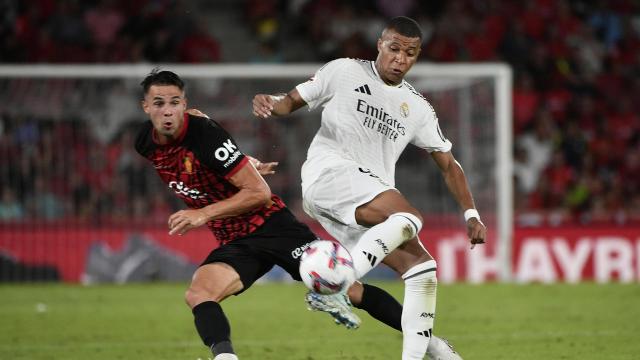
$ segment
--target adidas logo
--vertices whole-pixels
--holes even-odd
[[[367,258],[369,261],[372,267],[374,267],[376,265],[377,257],[374,255],[370,253],[363,251],[363,254],[367,256]]]
[[[364,85],[359,87],[355,89],[354,90],[354,91],[370,95],[372,95],[368,86],[368,84],[366,84]]]
[[[420,332],[416,333],[419,335],[430,338],[432,334],[432,329],[430,329]]]

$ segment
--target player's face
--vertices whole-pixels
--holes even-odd
[[[387,84],[396,85],[401,83],[405,75],[416,62],[421,49],[421,43],[418,37],[411,38],[399,34],[393,30],[385,30],[382,35],[377,44],[378,54],[376,61],[376,67],[381,77]]]
[[[157,133],[160,140],[164,142],[169,142],[179,136],[184,122],[184,114],[187,106],[186,99],[183,92],[177,86],[171,85],[152,85],[147,93],[142,103],[143,109],[149,116]]]

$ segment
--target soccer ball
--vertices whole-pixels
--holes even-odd
[[[299,269],[302,280],[308,288],[317,293],[326,295],[333,294],[344,291],[354,283],[356,279],[353,261],[350,254],[347,249],[337,242],[325,240],[318,240],[311,243],[307,249],[302,253]]]

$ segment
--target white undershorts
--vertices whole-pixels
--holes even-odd
[[[370,201],[379,194],[388,190],[395,190],[395,188],[354,161],[344,160],[338,164],[326,169],[313,183],[306,188],[303,194],[303,208],[307,214],[318,221],[328,233],[350,250],[354,247],[361,236],[369,228],[356,224],[355,213],[357,207]]]

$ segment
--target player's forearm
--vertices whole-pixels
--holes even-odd
[[[271,95],[263,94],[258,94],[254,96],[253,103],[253,114],[258,117],[264,118],[268,118],[272,116],[279,116],[288,115],[306,104],[306,103],[295,88],[287,94],[283,93]]]
[[[289,94],[282,93],[271,95],[271,98],[274,100],[272,114],[278,116],[282,116],[287,115],[294,111],[294,102],[292,98]]]
[[[449,190],[463,211],[469,209],[473,209],[476,207],[464,173],[464,172],[458,162],[452,162],[444,173],[444,179]]]
[[[260,190],[246,189],[242,189],[233,196],[224,200],[209,205],[201,209],[206,214],[208,221],[231,217],[241,215],[259,208],[269,206],[271,203],[271,194],[270,190],[258,189]]]

